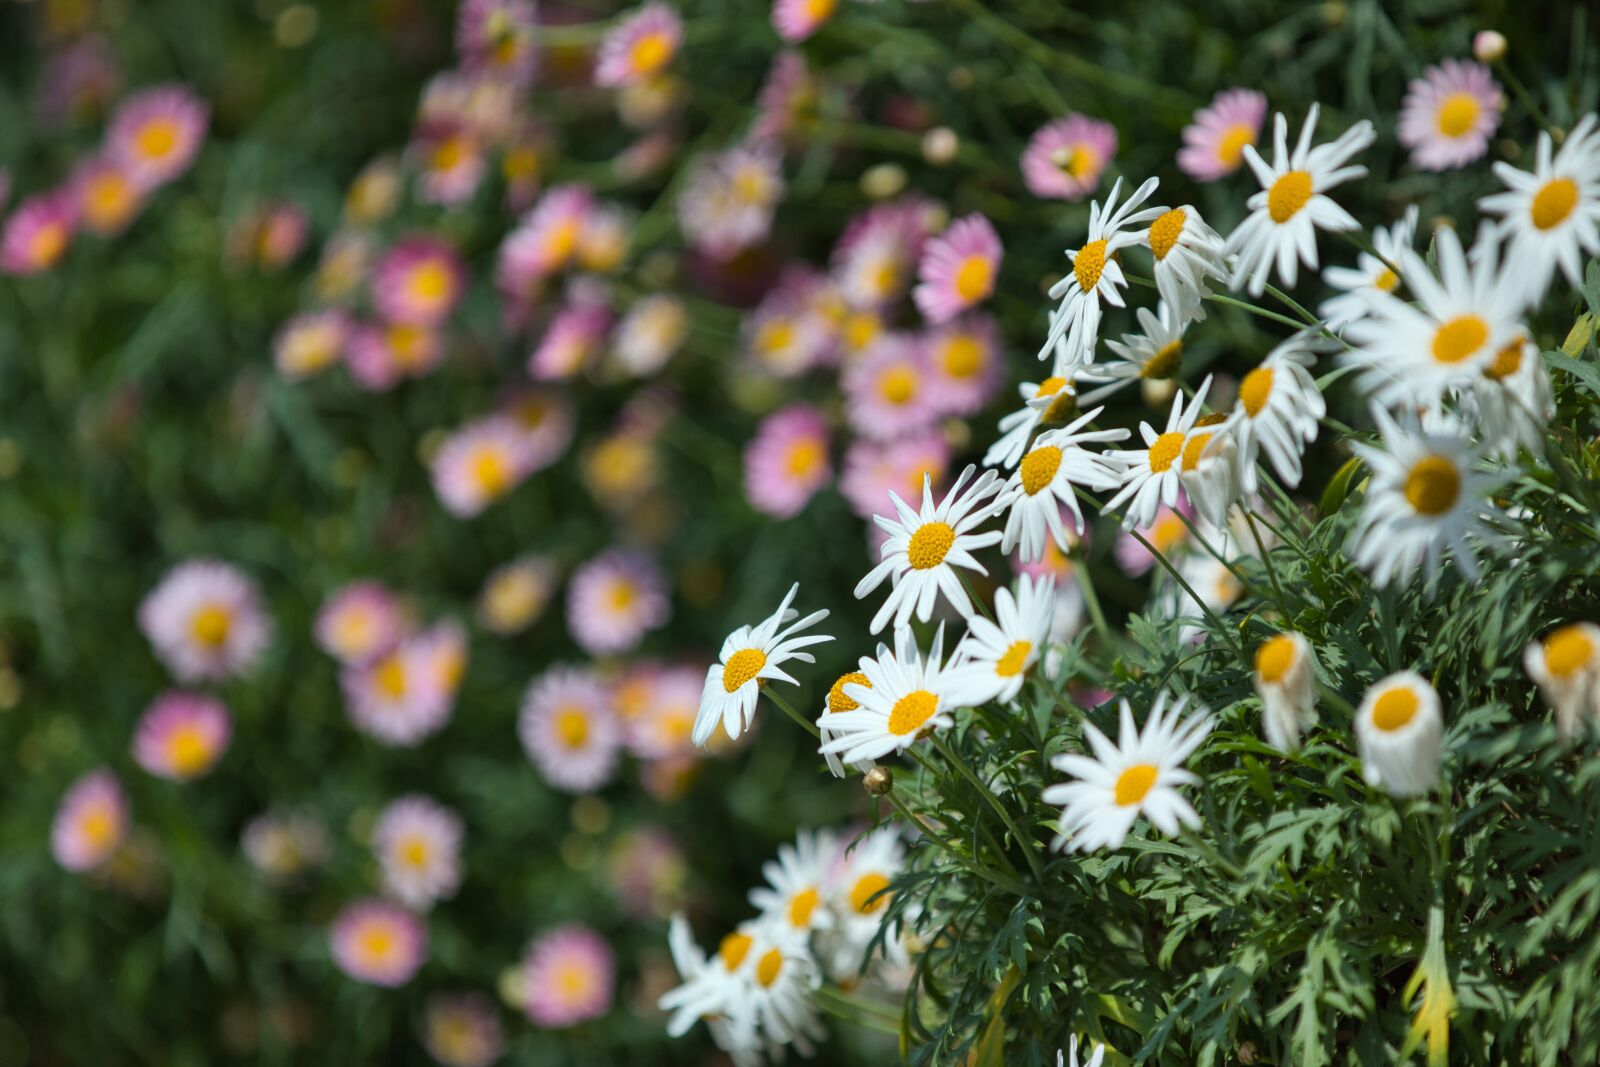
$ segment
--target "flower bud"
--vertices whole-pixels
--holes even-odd
[[[870,199],[879,200],[891,198],[899,193],[906,187],[907,175],[904,168],[894,163],[883,163],[871,167],[862,174],[860,181],[860,187],[864,195]]]
[[[863,777],[863,787],[868,794],[874,796],[884,796],[892,791],[894,783],[892,770],[882,765],[874,765]]]
[[[924,136],[922,144],[922,154],[927,162],[936,166],[943,166],[954,160],[960,148],[959,136],[949,127],[940,126],[929,130]]]
[[[1506,53],[1508,45],[1505,37],[1499,32],[1492,30],[1484,30],[1477,33],[1473,39],[1473,54],[1480,62],[1491,63],[1500,60]]]

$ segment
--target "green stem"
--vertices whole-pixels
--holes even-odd
[[[769,685],[763,687],[763,693],[776,705],[820,741],[821,736],[819,727],[812,721],[794,708]]]
[[[1259,533],[1252,510],[1247,508],[1241,508],[1261,558],[1285,623],[1289,623],[1293,616],[1281,586],[1267,548]]]
[[[936,734],[930,739],[936,748],[980,794],[984,796],[1000,817],[1010,833],[1024,852],[1034,879],[1043,883],[1043,867],[1036,853],[1036,842],[1023,836],[1015,820],[1000,799],[970,768],[965,761],[956,755]]]
[[[1029,888],[1019,881],[1015,881],[989,869],[963,853],[961,849],[940,834],[924,819],[912,812],[892,789],[886,796],[902,817],[917,827],[922,833],[942,847],[955,861],[973,873],[998,887],[1021,896],[1029,896]]]
[[[1508,63],[1503,57],[1495,62],[1495,66],[1520,102],[1543,128],[1554,138],[1561,132],[1539,105]]]

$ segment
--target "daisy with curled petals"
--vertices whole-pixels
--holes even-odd
[[[1346,165],[1350,158],[1370,145],[1375,138],[1370,121],[1361,120],[1331,143],[1313,147],[1311,141],[1319,113],[1318,105],[1312,104],[1293,154],[1287,150],[1287,120],[1280,112],[1274,119],[1274,162],[1269,166],[1251,144],[1243,147],[1245,158],[1262,187],[1246,204],[1253,212],[1232,232],[1224,246],[1224,256],[1238,255],[1230,285],[1236,289],[1247,282],[1251,296],[1261,296],[1276,263],[1277,276],[1289,287],[1296,283],[1300,262],[1313,269],[1317,266],[1315,231],[1320,229],[1334,232],[1359,229],[1357,221],[1325,194],[1336,186],[1367,174],[1366,167]]]
[[[1017,388],[1024,406],[1003,416],[999,423],[1000,436],[990,447],[983,459],[983,466],[1012,467],[1020,460],[1036,428],[1043,423],[1065,421],[1078,411],[1078,399],[1073,377],[1056,374],[1038,383],[1024,382]]]
[[[1140,432],[1147,446],[1143,449],[1127,450],[1109,450],[1104,454],[1107,460],[1122,466],[1120,491],[1105,504],[1101,511],[1111,511],[1127,503],[1123,523],[1124,530],[1152,525],[1161,506],[1175,507],[1179,497],[1182,452],[1188,436],[1200,416],[1212,380],[1208,375],[1186,409],[1182,392],[1175,395],[1164,432],[1158,434],[1148,422],[1140,422]]]
[[[948,321],[985,300],[993,291],[1003,252],[1002,244],[992,225],[983,215],[975,213],[953,221],[946,231],[925,244],[918,267],[919,281],[912,294],[916,305],[928,322],[937,325]]]
[[[1257,463],[1263,450],[1286,487],[1297,487],[1302,472],[1300,459],[1305,446],[1316,439],[1319,419],[1326,414],[1326,404],[1309,371],[1320,345],[1316,335],[1304,330],[1277,346],[1259,365],[1241,380],[1238,397],[1226,428],[1238,448],[1241,486],[1247,494],[1258,491]]]
[[[1143,240],[1153,255],[1155,280],[1163,301],[1178,311],[1181,320],[1204,320],[1203,299],[1211,293],[1207,283],[1208,278],[1225,279],[1226,273],[1222,258],[1223,239],[1204,220],[1196,208],[1187,204],[1164,211],[1154,218]]]
[[[695,746],[704,747],[720,724],[734,740],[751,724],[761,686],[771,679],[798,685],[797,680],[781,669],[781,664],[790,659],[812,664],[814,656],[799,650],[833,639],[828,635],[798,636],[801,632],[826,618],[830,612],[824,608],[802,618],[790,607],[799,589],[795,582],[773,614],[754,626],[741,626],[727,637],[718,656],[719,662],[708,669],[692,736]]]
[[[1226,524],[1228,512],[1239,496],[1241,479],[1239,452],[1235,436],[1227,422],[1228,416],[1223,413],[1213,413],[1199,419],[1185,441],[1179,463],[1180,483],[1194,510],[1215,526],[1221,527]]]
[[[1503,162],[1494,164],[1494,171],[1508,189],[1479,200],[1481,209],[1501,216],[1499,229],[1510,237],[1506,278],[1526,307],[1542,300],[1557,264],[1572,286],[1581,288],[1582,258],[1600,254],[1600,132],[1593,112],[1576,124],[1553,157],[1550,134],[1540,132],[1533,173],[1520,171]]]
[[[630,86],[646,82],[664,70],[676,54],[681,44],[683,32],[681,17],[666,3],[650,3],[631,15],[607,34],[601,43],[594,73],[595,84],[604,87]]]
[[[1443,226],[1434,234],[1438,276],[1428,269],[1426,261],[1409,248],[1400,250],[1398,262],[1416,303],[1377,290],[1369,294],[1367,313],[1345,329],[1354,348],[1345,359],[1363,369],[1357,384],[1385,407],[1435,406],[1448,389],[1470,382],[1495,361],[1497,353],[1524,332],[1520,320],[1521,306],[1516,282],[1510,277],[1510,260],[1501,268],[1494,229],[1485,226],[1469,257],[1454,230]]]
[[[1000,549],[1007,554],[1020,543],[1023,562],[1035,562],[1042,557],[1048,533],[1064,552],[1069,548],[1068,536],[1061,519],[1061,507],[1070,509],[1080,536],[1085,528],[1076,497],[1076,489],[1112,490],[1122,484],[1120,465],[1082,447],[1083,442],[1117,442],[1130,436],[1127,429],[1081,430],[1099,416],[1103,408],[1094,408],[1063,429],[1047,431],[1038,437],[995,501],[996,510],[1010,509]]]
[[[1318,312],[1330,330],[1341,330],[1366,314],[1369,299],[1374,292],[1395,293],[1403,281],[1393,268],[1399,264],[1402,251],[1411,248],[1414,242],[1419,211],[1414,204],[1407,207],[1401,219],[1386,228],[1374,229],[1371,242],[1378,255],[1366,252],[1359,253],[1356,268],[1330,267],[1323,272],[1323,280],[1340,294],[1322,302]]]
[[[1471,414],[1487,441],[1490,457],[1512,459],[1523,448],[1538,455],[1549,440],[1549,423],[1555,412],[1552,383],[1545,363],[1531,339],[1524,333],[1499,349],[1493,361],[1473,378],[1470,392],[1457,394],[1463,414]]]
[[[1181,135],[1185,143],[1177,158],[1179,170],[1199,182],[1215,181],[1237,171],[1244,163],[1243,149],[1257,142],[1268,105],[1265,95],[1252,90],[1233,89],[1219,92],[1208,106],[1197,111],[1192,124],[1184,128]]]
[[[1600,722],[1600,627],[1590,622],[1575,622],[1556,628],[1537,641],[1530,643],[1524,651],[1524,666],[1530,678],[1537,683],[1546,703],[1555,711],[1557,725],[1563,739],[1572,739],[1582,719]]]
[[[972,605],[955,570],[956,566],[988,574],[971,553],[999,542],[1000,532],[972,533],[996,511],[992,499],[1002,486],[995,471],[989,470],[967,485],[977,468],[969,464],[937,507],[933,501],[931,479],[924,478],[921,511],[911,509],[893,490],[888,493],[897,513],[896,519],[874,514],[874,522],[888,535],[881,548],[881,561],[854,588],[856,599],[863,599],[889,578],[893,588],[871,622],[869,632],[878,633],[893,615],[897,627],[906,625],[914,613],[924,623],[930,617],[939,592],[964,619],[972,615]]]
[[[1446,59],[1440,65],[1427,68],[1422,77],[1412,80],[1402,105],[1397,132],[1399,143],[1411,150],[1412,164],[1422,170],[1439,171],[1458,168],[1482,157],[1487,152],[1489,140],[1498,128],[1506,98],[1485,65],[1469,61]]]
[[[1076,851],[1120,847],[1141,812],[1166,836],[1177,836],[1181,827],[1198,828],[1201,820],[1190,803],[1177,791],[1179,786],[1199,784],[1200,778],[1181,766],[1212,730],[1213,718],[1201,707],[1183,719],[1186,697],[1180,697],[1168,713],[1168,693],[1159,694],[1142,731],[1136,729],[1130,704],[1121,699],[1119,742],[1115,745],[1091,723],[1083,729],[1095,756],[1065,754],[1054,757],[1051,765],[1078,780],[1046,787],[1041,797],[1046,803],[1063,805],[1055,847]]]
[[[870,681],[865,674],[858,670],[853,670],[838,677],[831,686],[825,698],[821,715],[817,721],[821,741],[823,746],[835,736],[832,728],[825,723],[830,714],[839,715],[853,711],[860,707],[859,702],[844,694],[844,686],[852,684],[870,687]],[[838,779],[846,777],[843,761],[834,753],[824,753],[825,762],[831,774]],[[858,771],[864,773],[873,767],[872,760],[857,760],[851,765]],[[881,659],[890,654],[886,645],[879,643],[875,654]]]
[[[944,663],[942,622],[926,657],[922,656],[909,625],[896,628],[894,651],[883,650],[877,659],[863,657],[858,663],[867,683],[845,683],[842,692],[859,706],[847,712],[825,714],[818,724],[832,732],[832,739],[820,746],[822,754],[836,754],[845,762],[879,759],[893,752],[902,752],[924,735],[955,723],[949,712],[959,705],[953,702],[957,679]]]
[[[969,630],[956,649],[949,673],[957,706],[977,706],[993,701],[1008,703],[1019,695],[1028,671],[1040,660],[1046,650],[1053,621],[1056,583],[1053,577],[1034,579],[1024,574],[1018,577],[1016,595],[1003,586],[995,595],[995,621],[976,615],[969,622]]]
[[[1398,797],[1426,794],[1438,784],[1443,729],[1441,700],[1432,685],[1415,670],[1403,670],[1378,681],[1368,690],[1355,716],[1355,729],[1364,780]]]
[[[776,860],[765,863],[761,869],[767,884],[750,890],[749,901],[760,912],[762,920],[776,924],[800,935],[832,926],[832,915],[823,895],[828,888],[829,874],[842,858],[841,843],[835,834],[827,830],[800,830],[793,844],[779,846]]]
[[[1505,477],[1476,470],[1484,448],[1442,426],[1423,428],[1412,415],[1404,428],[1379,406],[1371,411],[1383,437],[1383,448],[1353,442],[1353,451],[1372,470],[1358,524],[1352,534],[1349,551],[1357,564],[1371,573],[1373,583],[1380,587],[1411,580],[1419,567],[1425,567],[1428,588],[1437,583],[1442,556],[1449,551],[1462,575],[1473,581],[1481,573],[1472,542],[1496,543],[1500,538],[1489,521],[1504,518],[1487,496]]]
[[[1136,316],[1141,332],[1136,334],[1124,334],[1120,341],[1107,340],[1107,347],[1119,358],[1093,367],[1095,377],[1125,384],[1135,380],[1163,381],[1180,380],[1182,367],[1183,334],[1189,320],[1163,298],[1154,314],[1146,308],[1136,308]]]
[[[1058,367],[1077,367],[1092,361],[1101,318],[1101,299],[1118,307],[1125,306],[1119,290],[1128,284],[1115,257],[1119,250],[1142,243],[1139,235],[1126,230],[1161,215],[1162,208],[1136,210],[1158,187],[1158,180],[1150,177],[1119,206],[1117,202],[1122,180],[1118,178],[1103,205],[1092,202],[1086,243],[1068,254],[1073,270],[1049,290],[1049,297],[1061,302],[1039,354],[1041,361],[1055,350]],[[1058,342],[1065,342],[1061,350],[1057,351]]]

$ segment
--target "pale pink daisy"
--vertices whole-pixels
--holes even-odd
[[[399,747],[412,747],[443,727],[450,715],[454,693],[438,666],[435,645],[424,636],[412,636],[367,663],[346,665],[339,675],[348,714],[356,728],[384,744]]]
[[[551,381],[571,378],[593,363],[603,351],[613,314],[604,303],[583,295],[571,300],[555,313],[539,343],[528,356],[527,373],[536,380]]]
[[[520,89],[531,84],[537,68],[538,54],[536,36],[538,21],[534,0],[465,0],[458,13],[456,28],[456,47],[467,72],[490,74]]]
[[[515,300],[527,300],[536,294],[544,279],[566,267],[576,254],[585,223],[594,206],[593,194],[588,186],[574,183],[549,188],[506,238],[499,249],[496,279],[501,292]]]
[[[352,323],[348,314],[340,309],[324,309],[299,313],[287,321],[279,328],[273,342],[274,362],[280,374],[293,382],[319,374],[342,359],[352,331]]]
[[[645,5],[618,24],[601,41],[595,65],[594,78],[596,86],[611,87],[634,85],[655,78],[669,65],[681,46],[683,33],[682,21],[675,9],[664,3],[654,2]]]
[[[247,231],[249,239],[247,259],[266,269],[282,268],[295,260],[305,248],[310,233],[310,218],[304,207],[290,200],[276,200],[262,206],[252,214]]]
[[[76,202],[77,219],[82,228],[102,237],[113,237],[123,232],[143,208],[148,190],[138,182],[128,168],[108,155],[88,157],[74,169],[69,187]]]
[[[1267,113],[1268,101],[1262,93],[1245,89],[1231,89],[1217,93],[1209,105],[1195,112],[1193,122],[1182,131],[1184,147],[1179,150],[1177,160],[1179,169],[1194,180],[1202,182],[1215,181],[1240,169],[1244,162],[1243,149],[1257,143]]]
[[[1021,167],[1026,185],[1034,195],[1047,199],[1081,200],[1097,190],[1101,176],[1117,152],[1118,142],[1115,128],[1109,123],[1077,113],[1072,113],[1042,127],[1033,134],[1021,158]]]
[[[613,549],[590,558],[574,572],[568,586],[566,619],[574,640],[590,655],[624,654],[634,648],[646,633],[667,623],[671,612],[666,583],[658,568],[648,557],[628,549]]]
[[[434,121],[418,126],[406,154],[416,169],[416,195],[421,202],[447,206],[460,205],[470,200],[479,187],[487,171],[487,158],[484,146],[472,128],[461,121]]]
[[[400,240],[388,250],[375,266],[372,279],[372,297],[374,305],[383,319],[407,325],[428,327],[440,325],[453,311],[466,288],[466,267],[456,250],[440,238],[415,233]]]
[[[571,401],[565,394],[555,389],[531,386],[518,386],[511,391],[501,405],[502,413],[514,421],[524,434],[525,462],[530,473],[544,469],[557,461],[565,452],[573,437],[576,421]]]
[[[630,377],[651,377],[659,374],[689,335],[690,315],[682,300],[672,294],[658,293],[637,300],[618,323],[613,335],[611,349],[614,366]]]
[[[771,18],[774,28],[785,41],[793,43],[805,40],[814,34],[835,14],[839,0],[773,0]]]
[[[379,815],[372,831],[371,846],[378,862],[384,892],[412,910],[427,911],[436,901],[454,896],[461,882],[460,854],[463,834],[462,821],[458,815],[424,795],[408,794],[389,803]]]
[[[576,254],[577,265],[583,270],[596,273],[614,273],[624,265],[629,247],[634,218],[630,212],[613,204],[598,204],[587,216],[580,234]]]
[[[1420,77],[1411,81],[1402,104],[1397,133],[1400,144],[1410,149],[1412,164],[1422,170],[1439,171],[1461,167],[1486,155],[1489,142],[1499,125],[1506,98],[1487,67],[1475,62],[1447,58],[1440,65],[1428,67]]]
[[[246,826],[241,836],[241,848],[248,862],[271,882],[286,883],[322,865],[327,859],[331,849],[326,828],[315,815],[307,811],[288,810],[267,812],[253,818]]]
[[[427,956],[427,930],[421,919],[401,906],[381,899],[367,898],[348,905],[338,913],[329,928],[329,940],[332,958],[337,967],[348,976],[360,982],[391,988],[405,985],[423,965]]]
[[[615,957],[607,942],[591,929],[580,925],[569,925],[553,929],[536,939],[529,947],[523,961],[521,972],[524,1009],[530,1020],[538,1026],[551,1029],[567,1028],[607,1014],[612,1001],[615,973]]]
[[[505,1042],[499,1014],[492,999],[482,992],[437,993],[429,997],[422,1022],[422,1038],[429,1055],[443,1067],[490,1067],[504,1054]]]
[[[803,53],[796,50],[784,50],[774,57],[757,100],[757,116],[751,128],[750,137],[755,142],[777,142],[800,139],[816,116],[819,94],[817,85],[809,70]]]
[[[689,164],[677,202],[679,225],[690,244],[715,260],[726,260],[766,239],[771,228],[774,211],[784,191],[780,154],[769,145],[745,144],[700,157]]]
[[[245,674],[258,663],[270,639],[271,623],[263,610],[256,586],[239,568],[217,560],[195,559],[174,566],[145,598],[138,609],[139,625],[168,669],[183,682],[218,680]]]
[[[433,328],[397,323],[380,324],[366,323],[350,326],[344,352],[345,367],[358,387],[371,392],[385,392],[405,378],[424,376],[438,367],[445,355],[443,334]]]
[[[913,292],[913,299],[926,320],[941,325],[985,300],[992,294],[1003,255],[1002,244],[992,225],[983,215],[975,213],[953,221],[944,232],[925,243],[918,269],[919,282]]]
[[[938,412],[927,351],[920,338],[905,333],[891,333],[883,336],[860,358],[846,366],[841,376],[841,385],[846,398],[847,414],[852,427],[864,436],[882,439],[892,438],[925,428],[937,418]]]
[[[636,920],[649,921],[667,915],[681,903],[690,868],[683,850],[666,830],[657,826],[647,825],[621,834],[612,849],[607,871],[613,892],[627,913]]]
[[[910,197],[893,203],[876,205],[852,217],[831,252],[832,276],[844,301],[854,309],[881,309],[895,302],[905,291],[926,239],[927,204],[918,198]]]
[[[65,869],[78,872],[91,870],[104,864],[124,841],[129,829],[129,814],[126,796],[118,780],[111,771],[100,767],[78,778],[62,797],[52,823],[51,846],[53,857]]]
[[[829,456],[826,420],[816,408],[803,404],[788,407],[764,419],[744,453],[744,481],[746,498],[756,510],[777,519],[787,519],[799,514],[814,495],[830,481],[832,472]]]
[[[344,665],[360,665],[393,648],[404,634],[406,619],[400,600],[387,586],[375,581],[356,581],[344,585],[324,601],[314,622],[314,636],[319,646]]]
[[[55,267],[66,254],[78,224],[77,203],[70,189],[62,189],[21,200],[0,233],[0,272],[15,275],[31,275],[45,272]]]
[[[104,33],[92,32],[56,42],[43,51],[43,69],[38,104],[40,116],[52,125],[68,119],[81,120],[98,117],[117,95],[123,83],[123,73],[114,50]]]
[[[167,183],[177,178],[191,166],[205,139],[209,120],[209,107],[192,90],[185,86],[173,84],[147,89],[128,98],[120,105],[107,125],[106,142],[110,154],[128,169],[138,183],[146,188]]]
[[[455,618],[446,618],[435,623],[415,637],[414,642],[419,648],[422,665],[433,683],[441,688],[452,702],[466,671],[469,651],[466,628]]]
[[[986,406],[995,396],[1005,370],[999,329],[994,319],[986,314],[972,313],[929,331],[924,338],[923,346],[928,358],[930,377],[929,385],[933,405],[941,414],[957,416],[971,415]]]
[[[938,487],[948,470],[952,455],[950,446],[938,431],[932,429],[887,443],[862,438],[851,444],[844,457],[840,488],[855,515],[864,519],[887,512],[892,506],[891,491],[906,499],[914,498],[920,492],[925,479],[930,479]]]
[[[451,433],[432,459],[432,479],[435,491],[444,507],[457,517],[471,518],[515,489],[528,475],[528,449],[525,433],[513,420],[503,415],[489,415],[467,424]]]
[[[781,378],[795,377],[825,362],[836,344],[832,326],[818,305],[819,291],[828,284],[825,277],[805,266],[789,267],[755,309],[745,317],[741,326],[745,350],[751,360],[768,373]]]
[[[647,700],[633,710],[633,715],[624,719],[627,745],[640,758],[648,760],[667,760],[692,757],[695,752],[692,736],[704,686],[704,671],[692,666],[656,668],[650,677]],[[622,711],[620,698],[617,710]]]
[[[529,759],[553,788],[572,793],[590,793],[604,786],[615,773],[622,730],[605,685],[589,670],[558,665],[535,677],[524,694],[517,725],[518,736]]]
[[[487,576],[478,599],[477,617],[480,624],[492,633],[507,635],[520,633],[537,620],[554,595],[559,576],[556,564],[546,557],[528,556],[503,565]]]
[[[232,731],[232,723],[226,707],[220,700],[205,694],[170,691],[157,697],[143,714],[136,728],[132,745],[134,759],[148,772],[159,777],[181,781],[205,776],[228,748]]]
[[[1186,498],[1180,498],[1176,507],[1160,506],[1153,522],[1134,531],[1120,531],[1114,547],[1114,553],[1119,565],[1126,574],[1136,577],[1149,571],[1157,562],[1150,548],[1134,536],[1135,531],[1164,557],[1171,560],[1188,545],[1190,530],[1183,517],[1192,515],[1192,508]]]

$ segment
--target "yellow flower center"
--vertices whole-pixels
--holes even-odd
[[[389,958],[397,947],[394,932],[385,926],[373,924],[366,927],[359,936],[358,942],[361,953],[371,961],[380,962]]]
[[[883,399],[889,403],[898,406],[909,403],[916,395],[918,383],[917,375],[911,367],[897,364],[884,372],[879,380],[879,391]]]
[[[838,0],[805,0],[805,11],[808,21],[819,24],[832,16]]]
[[[182,778],[199,773],[210,762],[211,746],[198,728],[191,724],[175,728],[168,739],[167,753],[173,772]]]
[[[993,277],[993,265],[987,257],[980,255],[971,255],[964,260],[954,278],[953,285],[958,296],[966,303],[974,303],[986,297],[992,291]]]
[[[1543,644],[1547,669],[1557,678],[1568,679],[1592,662],[1595,650],[1593,643],[1581,627],[1573,625],[1560,628],[1547,636]]]
[[[736,199],[745,204],[753,205],[766,203],[770,198],[770,183],[766,174],[759,166],[747,165],[740,168],[732,179],[732,190]]]
[[[52,222],[41,227],[33,236],[28,248],[29,258],[32,263],[38,265],[48,265],[54,263],[64,251],[68,243],[69,235],[67,228],[62,223]]]
[[[873,687],[866,675],[860,672],[850,672],[839,677],[830,688],[827,698],[828,710],[833,713],[842,713],[858,709],[860,704],[843,692],[843,687],[848,684],[856,684],[869,689]]]
[[[893,706],[888,723],[889,731],[898,736],[906,736],[916,733],[937,711],[938,699],[933,693],[926,690],[916,690],[900,698]]]
[[[1002,677],[1013,677],[1022,672],[1033,647],[1031,642],[1024,640],[1020,640],[1013,643],[999,659],[996,664],[995,673]]]
[[[1181,339],[1174,339],[1156,351],[1141,367],[1140,378],[1158,380],[1171,379],[1177,377],[1180,370],[1183,345]]]
[[[89,183],[84,195],[84,211],[92,223],[106,227],[115,227],[127,218],[133,199],[131,185],[120,172],[107,170],[96,173]]]
[[[1274,377],[1273,369],[1269,367],[1258,367],[1248,373],[1241,382],[1239,390],[1239,399],[1249,417],[1254,418],[1263,410],[1271,394]]]
[[[1382,693],[1374,703],[1372,713],[1373,726],[1388,733],[1400,729],[1410,722],[1419,709],[1420,701],[1416,695],[1409,687],[1397,686]]]
[[[215,649],[226,642],[231,631],[232,619],[228,610],[220,605],[208,604],[193,614],[190,624],[192,637],[197,643]]]
[[[1196,470],[1206,447],[1213,437],[1213,433],[1195,433],[1188,437],[1184,445],[1181,462],[1181,469],[1186,472]]]
[[[1185,441],[1185,434],[1174,431],[1161,434],[1149,447],[1148,462],[1151,471],[1158,474],[1168,471],[1175,460],[1179,457]]]
[[[135,138],[136,146],[140,154],[148,159],[156,161],[163,159],[177,147],[180,134],[178,124],[170,118],[158,118],[145,123],[140,129]]]
[[[1067,378],[1059,376],[1053,376],[1046,379],[1038,385],[1035,394],[1035,398],[1057,395],[1067,383]]]
[[[556,735],[563,745],[570,749],[582,748],[589,736],[589,721],[585,711],[575,707],[568,707],[555,714],[553,723]]]
[[[407,692],[407,674],[403,660],[397,655],[389,655],[374,670],[374,681],[381,694],[391,700],[400,700]]]
[[[111,844],[116,835],[117,823],[110,810],[103,806],[96,806],[82,816],[79,827],[81,833],[94,848],[103,848]]]
[[[576,961],[564,964],[556,975],[555,983],[563,997],[572,1002],[587,999],[591,994],[594,985],[592,971]]]
[[[411,868],[420,869],[426,867],[429,861],[430,849],[427,840],[420,836],[413,836],[408,838],[403,842],[398,850],[402,863]]]
[[[780,950],[773,948],[763,955],[757,963],[756,974],[757,980],[762,987],[770,987],[779,977],[784,961],[784,957]]]
[[[794,894],[789,902],[788,916],[791,926],[800,929],[809,927],[813,915],[820,901],[820,893],[816,887],[809,887]]]
[[[1408,472],[1404,487],[1404,495],[1413,509],[1422,515],[1437,516],[1446,513],[1454,506],[1460,494],[1461,476],[1456,466],[1444,456],[1432,455],[1419,460]]]
[[[1393,292],[1399,283],[1399,277],[1393,270],[1385,267],[1373,282],[1374,287],[1384,292]]]
[[[910,564],[915,570],[927,570],[940,565],[955,542],[955,530],[944,522],[930,522],[922,525],[912,534],[907,551]]]
[[[753,942],[749,935],[739,932],[734,932],[727,935],[720,944],[718,954],[727,970],[731,972],[737,970],[748,954]]]
[[[1049,485],[1054,478],[1060,466],[1063,454],[1061,448],[1053,445],[1046,445],[1030,451],[1023,459],[1020,466],[1020,475],[1022,486],[1027,494],[1034,495]]]
[[[434,146],[429,158],[430,169],[436,172],[450,172],[466,160],[469,154],[469,145],[465,137],[460,135],[454,135],[444,139]]]
[[[1150,246],[1155,259],[1159,261],[1163,260],[1176,244],[1181,237],[1186,220],[1186,211],[1182,208],[1176,208],[1168,211],[1156,219],[1150,227],[1148,237]]]
[[[798,479],[807,478],[816,472],[823,462],[824,452],[821,443],[812,438],[805,438],[790,444],[785,457],[785,470],[790,477]]]
[[[1313,195],[1311,176],[1306,171],[1288,171],[1273,182],[1268,192],[1268,208],[1271,219],[1278,224],[1284,224],[1301,210]]]
[[[1158,776],[1158,769],[1154,764],[1133,764],[1119,774],[1114,786],[1114,799],[1118,806],[1126,807],[1138,805],[1145,799],[1155,784]]]
[[[1079,142],[1057,149],[1051,156],[1052,164],[1075,180],[1081,182],[1098,168],[1099,154],[1091,144]]]
[[[408,291],[412,299],[420,303],[434,303],[442,300],[448,293],[452,280],[451,271],[442,263],[435,260],[422,263],[414,268],[410,273],[408,281]]]
[[[1484,374],[1493,380],[1502,381],[1513,375],[1520,369],[1523,359],[1524,339],[1519,337],[1499,351],[1491,365],[1485,368]]]
[[[1247,145],[1254,145],[1256,141],[1256,131],[1248,124],[1241,123],[1231,126],[1219,141],[1217,147],[1218,161],[1231,170],[1237,168],[1241,164],[1243,148]]]
[[[1086,293],[1095,289],[1101,277],[1106,261],[1107,239],[1099,239],[1085,244],[1079,251],[1073,265],[1074,274],[1081,290]]]
[[[396,365],[405,370],[421,370],[424,362],[431,336],[428,331],[420,327],[398,324],[389,326],[385,334],[385,339]]]
[[[1534,224],[1539,230],[1549,230],[1562,223],[1573,211],[1577,203],[1579,190],[1574,180],[1567,178],[1558,178],[1546,183],[1534,197],[1531,207],[1531,217]]]
[[[850,899],[852,907],[858,914],[869,915],[881,910],[888,902],[888,894],[880,895],[889,885],[889,879],[880,873],[874,872],[862,876],[851,890]]]
[[[1255,653],[1255,670],[1261,681],[1268,684],[1275,684],[1282,680],[1294,664],[1296,646],[1292,638],[1286,634],[1278,634],[1262,644]]]
[[[1457,138],[1469,132],[1476,124],[1480,111],[1480,106],[1475,96],[1465,91],[1454,93],[1444,99],[1437,113],[1437,124],[1439,132],[1447,137]]]
[[[482,494],[487,497],[494,498],[504,493],[511,483],[510,466],[499,452],[493,449],[487,448],[477,451],[470,464],[470,475]]]
[[[767,663],[767,657],[762,650],[754,648],[745,648],[734,653],[724,665],[723,682],[725,692],[732,693],[757,676]]]
[[[842,328],[843,335],[846,345],[853,351],[860,351],[870,345],[880,332],[881,323],[878,317],[870,312],[855,312],[846,319]]]
[[[548,258],[557,263],[564,262],[571,257],[576,248],[580,235],[580,225],[577,219],[569,216],[558,222],[551,231],[548,238]]]
[[[1475,354],[1489,338],[1488,324],[1480,316],[1469,314],[1456,317],[1440,325],[1436,331],[1431,346],[1433,358],[1437,363],[1456,364]]]
[[[983,364],[983,348],[977,339],[970,335],[960,334],[949,338],[944,346],[942,354],[942,363],[945,373],[953,378],[962,379],[970,378],[980,370]]]
[[[1162,513],[1151,528],[1148,539],[1156,550],[1164,555],[1168,555],[1172,549],[1186,539],[1188,532],[1187,526],[1175,512]]]
[[[673,44],[665,33],[658,32],[644,34],[634,45],[631,54],[631,63],[637,73],[646,75],[656,73],[673,55]]]

